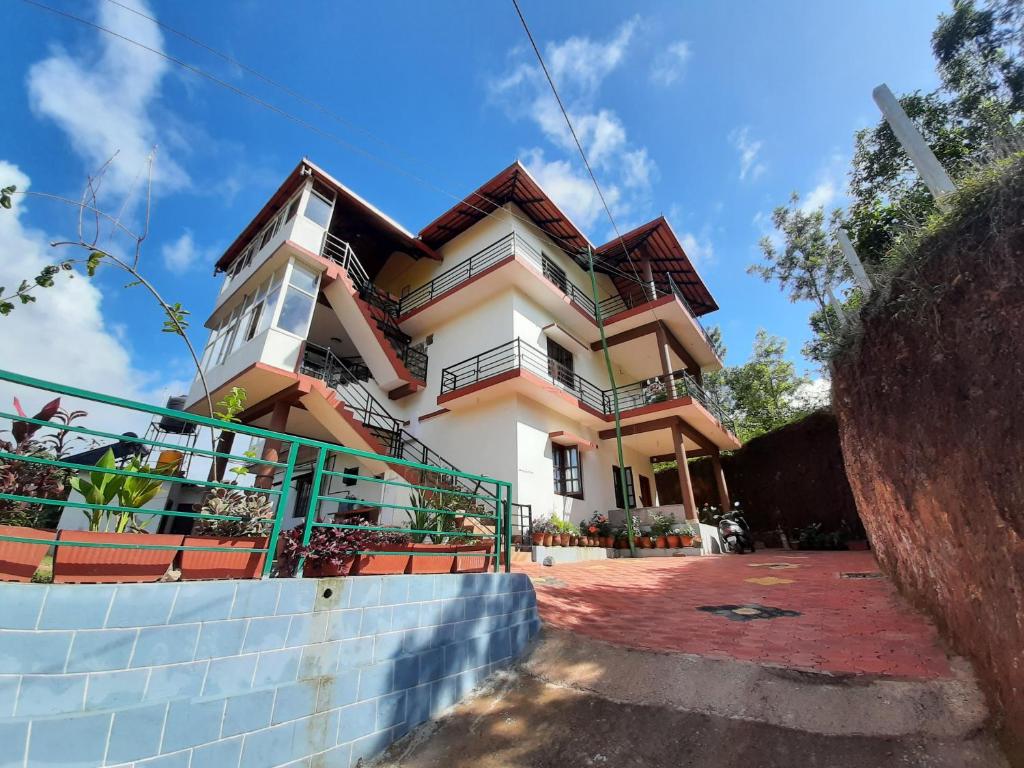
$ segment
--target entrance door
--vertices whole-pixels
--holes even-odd
[[[639,477],[641,504],[645,507],[653,507],[653,498],[650,480],[648,477],[641,475]]]

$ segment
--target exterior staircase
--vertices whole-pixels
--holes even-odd
[[[338,395],[341,405],[354,421],[362,425],[378,444],[376,451],[382,455],[451,471],[461,471],[405,429],[364,386],[359,375],[328,348],[307,342],[299,373],[319,379]],[[466,493],[481,493],[480,482],[447,475],[436,475],[400,467],[399,472],[413,484],[432,484],[441,476],[445,484],[439,488]],[[495,503],[476,500],[486,514],[494,514],[496,507]],[[480,526],[483,521],[456,517],[456,521],[472,521],[472,525]],[[483,530],[472,531],[493,533],[493,525]]]

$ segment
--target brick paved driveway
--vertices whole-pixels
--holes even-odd
[[[680,652],[750,661],[821,672],[865,674],[918,679],[950,677],[952,673],[934,627],[899,597],[891,583],[885,578],[840,578],[840,573],[877,574],[878,568],[870,552],[784,552],[780,550],[741,556],[729,555],[677,558],[619,559],[542,567],[534,564],[517,564],[514,568],[528,573],[533,580],[544,623],[620,645],[644,649]]]

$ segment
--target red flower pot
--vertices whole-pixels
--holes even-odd
[[[571,538],[570,534],[564,533],[559,534],[559,545],[565,547],[570,545]]]
[[[653,539],[649,536],[640,536],[638,540],[639,546],[644,549],[649,549],[653,548],[654,544]]]
[[[629,545],[627,537],[623,537],[615,539],[615,548],[620,549],[628,549]]]
[[[600,537],[600,546],[607,548],[613,548],[615,545],[615,541],[614,537],[608,536]]]
[[[410,573],[419,574],[443,574],[452,572],[455,564],[455,557],[453,553],[458,549],[453,545],[441,544],[416,543],[411,545],[411,552],[434,552],[445,553],[446,557],[440,554],[419,556],[413,555],[411,559],[411,568]]]
[[[37,544],[4,541],[0,540],[0,581],[15,581],[26,582],[30,581],[47,551],[50,542],[56,540],[57,532],[18,526],[0,525],[0,535],[35,539],[45,543]]]
[[[658,549],[663,549],[667,548],[667,536],[661,535],[654,538],[654,547]]]
[[[54,557],[53,583],[109,583],[154,582],[163,577],[178,555],[177,547],[182,544],[183,536],[167,534],[111,533],[63,530],[59,534],[58,542],[90,542],[106,544],[126,544],[132,546],[112,548],[93,546],[58,546]],[[141,549],[139,545],[169,547],[162,549]]]
[[[668,548],[679,548],[681,545],[681,537],[676,534],[670,534],[666,536],[667,540],[667,544]]]
[[[303,575],[308,578],[320,578],[346,576],[350,574],[354,559],[355,558],[349,557],[338,563],[333,563],[326,560],[311,559],[307,558],[304,563],[303,571]]]
[[[228,579],[252,579],[261,577],[266,553],[254,553],[218,551],[192,551],[182,550],[180,558],[181,580]],[[240,550],[262,549],[267,547],[268,537],[239,537],[227,538],[186,536],[183,543],[184,546],[209,547],[222,547]]]
[[[455,573],[480,573],[487,572],[490,560],[486,555],[493,552],[493,543],[489,542],[485,544],[479,544],[459,545],[455,547],[456,554]],[[463,553],[477,553],[475,556]]]
[[[681,543],[683,547],[690,547],[693,545],[694,537],[689,535],[681,535]]]
[[[549,533],[545,533],[543,540],[543,545],[549,547],[554,545],[554,535]]]
[[[531,535],[532,545],[543,545],[546,534],[538,532],[539,533],[532,533]]]
[[[410,565],[410,554],[363,554],[357,555],[351,571],[352,575],[389,575],[406,573]],[[409,544],[389,544],[381,546],[383,552],[411,552],[413,547]],[[420,558],[424,559],[436,559],[434,558]]]

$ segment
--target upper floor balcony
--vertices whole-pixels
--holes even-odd
[[[520,394],[535,400],[587,426],[602,427],[613,421],[617,404],[622,425],[629,426],[680,416],[721,448],[730,449],[740,447],[732,431],[731,419],[721,406],[691,375],[681,370],[665,376],[656,376],[610,388],[602,388],[522,339],[517,338],[443,369],[438,404],[450,409],[469,406],[511,394]]]
[[[654,283],[632,286],[630,290],[616,293],[595,304],[591,291],[583,289],[571,280],[564,269],[526,238],[513,231],[401,297],[397,317],[402,328],[414,335],[425,332],[510,285],[517,286],[551,312],[553,318],[569,332],[599,349],[598,309],[608,336],[634,333],[653,320],[664,323],[686,349],[696,364],[702,368],[716,369],[722,367],[710,339],[676,282],[668,275],[669,290],[660,289]]]

